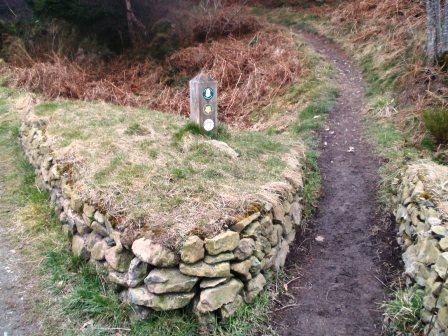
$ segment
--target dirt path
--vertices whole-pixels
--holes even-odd
[[[377,175],[378,161],[372,154],[372,150],[362,136],[363,132],[360,119],[364,93],[361,73],[337,46],[325,39],[314,35],[303,34],[306,41],[318,52],[333,63],[337,74],[336,78],[340,89],[340,96],[335,107],[329,116],[326,129],[322,131],[322,152],[319,162],[323,179],[323,195],[316,215],[309,225],[312,231],[305,242],[301,242],[292,252],[288,273],[293,277],[299,277],[289,285],[289,292],[295,298],[284,305],[294,302],[296,306],[284,308],[275,313],[275,324],[281,335],[320,336],[379,335],[381,331],[381,315],[377,304],[384,299],[384,289],[377,276],[378,257],[377,244],[370,234],[375,221],[375,193],[379,180]],[[315,241],[317,236],[323,237],[323,242]],[[303,254],[303,243],[308,246]]]

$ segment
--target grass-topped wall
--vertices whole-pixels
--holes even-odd
[[[108,271],[108,279],[118,285],[121,299],[145,309],[170,310],[188,306],[200,314],[217,313],[224,317],[231,316],[243,302],[251,303],[267,283],[265,277],[267,270],[282,267],[301,220],[302,164],[303,150],[288,133],[237,131],[223,128],[216,136],[202,134],[180,117],[140,109],[122,108],[104,104],[73,102],[52,102],[35,106],[24,116],[20,133],[22,145],[42,185],[50,191],[51,199],[65,231],[71,240],[73,253]]]

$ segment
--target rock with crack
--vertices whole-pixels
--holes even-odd
[[[170,268],[168,269],[153,269],[145,279],[146,286],[150,292],[158,294],[186,292],[190,292],[198,281],[197,277],[188,276],[183,274],[176,268]]]
[[[227,278],[225,277],[221,278],[219,278],[203,279],[200,284],[200,288],[210,288],[215,287],[228,281],[229,279],[230,281],[230,277]]]
[[[208,264],[202,261],[194,264],[186,264],[180,263],[180,272],[186,275],[211,278],[228,277],[230,276],[230,262],[225,262],[214,264]]]
[[[127,293],[128,299],[130,303],[151,308],[157,311],[163,311],[179,309],[184,307],[189,304],[195,295],[195,292],[187,293],[165,294],[160,295],[152,293],[145,287],[140,287],[136,288],[130,288]]]
[[[204,260],[206,263],[210,264],[214,264],[226,261],[234,260],[235,256],[233,252],[224,252],[226,253],[221,253],[215,256],[213,256],[207,255]]]
[[[201,292],[199,302],[196,307],[199,312],[204,313],[214,311],[220,308],[224,305],[234,301],[239,293],[243,287],[243,283],[237,279],[233,279],[226,283],[213,288],[206,289]]]

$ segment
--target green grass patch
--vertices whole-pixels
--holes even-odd
[[[444,107],[437,107],[425,110],[423,114],[425,126],[426,128],[436,141],[440,143],[448,143],[448,109]]]
[[[423,298],[424,294],[422,290],[411,287],[413,288],[401,289],[395,292],[390,300],[383,303],[382,308],[385,312],[384,314],[386,318],[389,335],[423,335],[424,327],[423,323],[421,321],[421,317],[420,313],[423,308]]]

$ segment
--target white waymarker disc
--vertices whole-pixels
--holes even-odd
[[[203,124],[203,126],[206,131],[210,131],[213,130],[215,125],[214,126],[214,121],[211,119],[206,119]]]

